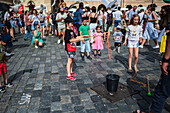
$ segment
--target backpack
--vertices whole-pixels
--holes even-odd
[[[42,13],[40,16],[40,23],[44,23],[44,15]]]
[[[54,24],[56,23],[56,19],[57,13],[53,13],[52,16],[52,18],[51,18]]]
[[[111,13],[107,13],[107,23],[110,27],[112,25],[113,21],[113,14]]]
[[[74,15],[73,19],[75,24],[78,23],[78,12],[82,9],[77,10],[75,13],[74,11]]]

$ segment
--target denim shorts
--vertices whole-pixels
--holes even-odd
[[[45,23],[40,23],[40,27],[44,27],[45,25]]]
[[[86,50],[86,52],[90,52],[90,43],[88,39],[87,42],[86,40],[84,45],[81,40],[81,52],[85,52],[85,48]]]
[[[137,40],[128,40],[128,48],[135,48],[139,47],[139,41]]]

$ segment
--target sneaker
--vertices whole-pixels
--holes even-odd
[[[101,54],[98,54],[99,57],[101,57]]]
[[[143,48],[142,44],[141,46],[140,44],[139,48]]]
[[[6,52],[6,56],[8,57],[12,55],[11,54]]]
[[[8,87],[12,87],[14,85],[10,82],[6,83],[4,81],[4,86]]]
[[[89,56],[87,56],[87,59],[91,60],[93,59]]]
[[[120,53],[120,48],[118,51],[119,55]]]
[[[39,46],[35,46],[36,50],[38,47]]]
[[[152,48],[155,49],[159,48],[159,46],[155,46],[155,47]]]
[[[4,93],[6,91],[4,87],[0,86],[0,93]]]
[[[61,40],[59,38],[58,40],[58,44],[60,44]]]
[[[53,34],[49,33],[50,36]]]
[[[116,48],[114,48],[113,51],[116,51]]]
[[[77,79],[72,76],[67,76],[67,80],[70,80],[75,81]]]
[[[65,46],[65,42],[63,42],[63,46]]]
[[[97,54],[94,54],[94,57],[97,57]]]
[[[76,76],[77,74],[73,72],[71,74],[72,76]]]
[[[132,73],[134,71],[130,68],[128,68],[127,72]]]
[[[140,71],[136,68],[138,67],[134,67],[135,72],[136,72]]]
[[[24,39],[24,41],[27,41],[27,39]]]

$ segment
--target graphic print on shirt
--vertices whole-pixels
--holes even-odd
[[[70,31],[71,39],[75,38],[74,34],[75,33],[71,32]],[[76,47],[76,43],[74,42],[75,43],[69,43],[74,47]]]

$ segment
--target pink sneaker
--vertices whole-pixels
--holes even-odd
[[[44,39],[46,36],[43,36]]]

